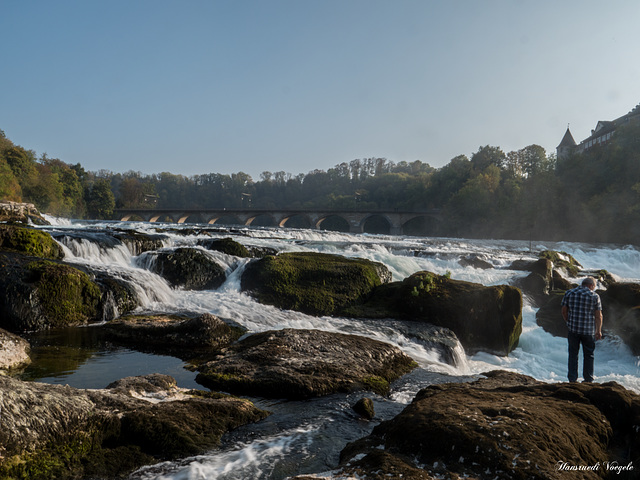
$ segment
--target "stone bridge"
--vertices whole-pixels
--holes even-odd
[[[352,233],[386,233],[396,235],[404,234],[412,228],[439,223],[441,219],[439,210],[416,211],[378,210],[374,211],[352,210],[272,209],[249,208],[245,209],[161,209],[115,209],[115,218],[121,221],[141,220],[146,222],[195,223],[254,226],[306,228],[344,231]]]

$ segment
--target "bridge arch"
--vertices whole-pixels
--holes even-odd
[[[305,228],[307,229],[312,227],[313,223],[307,214],[302,214],[296,213],[294,214],[286,215],[278,222],[278,226],[282,228],[286,227],[289,228]]]
[[[314,227],[317,229],[349,233],[351,230],[351,226],[347,220],[340,215],[336,214],[331,214],[320,217],[316,222]]]
[[[225,215],[218,215],[211,217],[205,219],[207,224],[214,225],[212,224],[221,225],[244,225],[244,223],[238,216],[231,214]]]
[[[271,227],[278,226],[278,222],[275,220],[274,216],[268,213],[261,213],[256,215],[248,217],[244,224],[247,226],[254,226]]]
[[[362,219],[360,226],[363,233],[384,234],[392,234],[393,223],[385,214],[373,214],[369,215]]]
[[[434,236],[440,233],[441,225],[441,221],[439,217],[425,214],[413,217],[404,223],[401,228],[402,234],[418,236]]]

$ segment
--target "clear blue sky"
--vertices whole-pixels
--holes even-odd
[[[587,137],[598,121],[616,119],[640,103],[640,2],[636,0],[301,0],[0,0],[0,127],[14,143],[90,170],[169,172],[186,175],[245,171],[257,181],[262,170],[304,173],[360,158],[384,157],[395,162],[421,160],[439,168],[459,154],[470,155],[483,145],[499,146],[506,152],[537,143],[553,153],[569,124],[577,142]]]

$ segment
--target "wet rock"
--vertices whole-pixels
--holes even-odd
[[[518,280],[516,284],[527,294],[531,296],[536,303],[542,302],[552,289],[553,275],[553,263],[548,258],[541,258],[530,266],[531,272],[528,276]]]
[[[200,365],[196,381],[208,388],[238,394],[271,398],[301,399],[321,396],[339,392],[349,392],[361,390],[371,390],[383,395],[389,392],[389,384],[417,366],[415,362],[398,348],[389,344],[361,336],[313,330],[284,330],[256,333],[222,350],[218,358]]]
[[[478,269],[490,269],[494,268],[492,264],[477,255],[468,255],[460,260],[459,263],[462,266],[466,267],[470,267]]]
[[[344,312],[350,316],[364,318],[396,318],[426,323],[447,328],[453,331],[467,352],[485,351],[500,355],[506,355],[517,346],[522,327],[522,295],[519,289],[505,285],[485,287],[479,284],[455,280],[429,272],[417,272],[401,282],[395,282],[377,287],[364,304],[351,307]]]
[[[194,358],[197,354],[230,344],[247,331],[235,323],[231,325],[211,314],[206,313],[196,316],[159,314],[137,315],[127,315],[111,321],[102,326],[103,330],[112,338],[118,341],[136,345],[138,349],[153,351],[159,353],[171,353],[181,358]]]
[[[396,417],[377,426],[369,436],[347,445],[341,454],[341,473],[357,474],[364,478],[373,478],[383,465],[395,474],[395,478],[488,478],[511,479],[598,478],[636,478],[632,476],[617,477],[617,472],[607,471],[606,464],[625,465],[637,463],[640,453],[640,396],[613,382],[605,384],[546,384],[522,375],[504,372],[489,372],[486,378],[475,382],[434,385],[421,390],[410,405]],[[560,471],[557,466],[564,464],[571,466],[600,465],[600,469],[592,472]]]
[[[85,272],[67,264],[15,254],[0,254],[0,327],[16,332],[66,326],[85,324],[91,321],[98,321],[101,317],[99,307],[101,296],[100,289]]]
[[[37,225],[48,225],[50,224],[41,214],[33,204],[29,203],[9,202],[0,202],[0,222],[21,222],[26,224],[30,222]]]
[[[150,270],[162,276],[174,287],[180,287],[189,290],[206,290],[218,288],[226,279],[225,271],[211,256],[201,249],[182,247],[169,252],[152,252],[147,254],[155,257],[155,262],[150,262]]]
[[[62,259],[64,254],[59,244],[53,239],[49,233],[37,229],[16,225],[5,224],[0,226],[0,250],[16,252],[31,256],[53,259]]]
[[[561,302],[565,292],[563,291],[557,291],[552,293],[544,304],[540,307],[536,313],[536,323],[540,326],[547,332],[554,336],[566,338],[568,332],[566,323],[563,318],[561,312]]]
[[[242,289],[252,294],[259,302],[274,305],[280,308],[300,311],[313,315],[326,315],[337,314],[349,305],[363,301],[370,295],[374,287],[391,280],[391,273],[384,265],[361,259],[349,259],[343,256],[306,252],[281,254],[276,256],[268,256],[252,262],[246,268],[241,279]]]
[[[224,238],[222,239],[209,239],[199,240],[198,244],[210,250],[219,251],[228,255],[247,258],[253,256],[245,246],[230,238]]]
[[[116,230],[111,233],[111,235],[127,246],[132,255],[137,256],[145,252],[157,250],[164,247],[165,243],[168,238],[166,235],[141,233],[133,230]]]
[[[3,329],[0,329],[0,374],[4,373],[24,367],[30,363],[30,345],[28,341],[17,335],[11,333]]]
[[[606,291],[598,291],[602,299],[604,320],[603,323],[603,329],[619,336],[630,348],[634,355],[640,355],[640,284],[622,282],[609,284],[609,286]]]
[[[114,385],[111,390],[81,390],[63,386],[26,382],[0,375],[0,410],[2,414],[2,427],[0,431],[0,478],[122,478],[134,469],[146,464],[199,454],[218,445],[223,434],[241,425],[261,420],[269,414],[247,401],[229,397],[214,398],[174,387],[175,382],[162,376],[151,376],[137,380],[129,379]],[[148,393],[150,387],[154,393],[146,400],[139,398],[141,393]]]
[[[354,411],[363,418],[369,420],[373,419],[375,415],[375,410],[373,402],[370,398],[364,397],[357,401],[353,408]]]

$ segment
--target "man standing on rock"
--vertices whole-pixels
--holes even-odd
[[[593,277],[586,277],[580,286],[567,291],[562,300],[562,315],[568,327],[568,378],[570,382],[576,382],[578,377],[578,356],[581,343],[583,350],[583,374],[584,382],[593,382],[595,341],[602,338],[602,327],[603,321],[601,301],[599,295],[594,292],[597,283]]]

